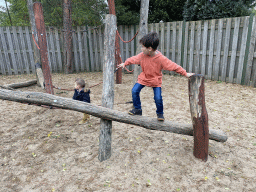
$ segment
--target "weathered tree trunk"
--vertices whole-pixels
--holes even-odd
[[[194,156],[207,162],[208,156],[209,134],[208,123],[208,115],[206,109],[205,103],[204,82],[204,77],[201,75],[194,75],[189,78],[189,96],[190,106],[191,116],[193,124],[194,136]]]
[[[37,84],[37,80],[30,80],[32,81],[28,81],[19,83],[8,84],[3,86],[4,87],[14,89],[25,87],[31,86]]]
[[[63,3],[63,19],[64,37],[64,70],[66,74],[71,73],[72,73],[73,69],[72,62],[72,28],[71,9],[71,0],[64,0]]]
[[[44,20],[42,4],[39,2],[37,2],[33,4],[33,6],[35,17],[35,21],[37,30],[38,38],[38,43],[40,48],[40,52],[42,65],[43,73],[45,82],[45,86],[46,92],[50,94],[54,94],[52,82],[51,75],[48,58],[47,43],[46,36],[46,32]]]
[[[139,41],[142,37],[148,33],[148,16],[149,4],[149,0],[141,0],[140,16],[140,20],[139,29],[138,38],[136,54],[139,54],[141,51],[141,43],[140,45]],[[135,65],[134,72],[133,83],[135,84],[139,75],[141,72],[141,67],[139,65]]]
[[[38,38],[36,26],[35,21],[35,17],[33,7],[33,1],[31,0],[27,0],[27,4],[30,20],[32,35],[35,37],[33,38],[35,42],[33,44],[34,58],[34,62],[36,66],[37,83],[40,87],[41,86],[43,90],[44,88],[44,79],[42,75],[42,71],[40,63],[40,54],[39,50],[36,45],[36,42],[38,45]]]
[[[103,77],[103,81],[102,102],[102,106],[108,108],[113,109],[114,101],[114,76],[115,54],[115,46],[116,24],[116,16],[114,15],[108,14],[110,15],[106,15],[105,26],[105,33],[103,34],[107,34],[104,39],[104,56]],[[100,161],[108,160],[111,156],[111,142],[112,126],[112,122],[111,120],[107,120],[102,118],[101,121],[99,141],[99,155],[98,157]]]
[[[104,107],[96,106],[92,104],[61,97],[44,93],[30,92],[12,91],[10,90],[0,89],[0,99],[24,103],[29,103],[33,104],[46,105],[85,113],[101,118],[108,120],[116,121],[143,127],[147,129],[165,131],[180,134],[193,136],[193,126],[188,124],[181,124],[173,122],[168,121],[160,122],[155,118],[148,117],[142,116],[132,116],[126,113],[111,109],[106,108]],[[226,142],[227,138],[226,134],[221,130],[217,130],[209,129],[209,139],[221,142]]]

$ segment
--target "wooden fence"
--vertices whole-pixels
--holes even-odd
[[[245,17],[229,18],[213,20],[184,22],[182,21],[174,22],[149,24],[149,32],[155,31],[159,34],[160,40],[159,50],[166,56],[180,65],[188,71],[203,74],[208,79],[248,85],[256,87],[256,52],[255,48],[256,34],[256,17]],[[8,75],[28,73],[35,73],[35,68],[32,45],[33,41],[30,29],[29,27],[0,27],[0,74],[4,75]],[[74,72],[87,71],[101,71],[104,51],[103,49],[104,35],[103,27],[96,28],[90,27],[78,27],[74,29],[73,36]],[[47,27],[47,35],[50,66],[52,72],[63,72],[63,34],[62,29],[54,27]],[[136,38],[130,43],[124,43],[120,41],[121,54],[123,61],[136,53],[136,44],[139,40]],[[132,38],[137,30],[138,26],[119,26],[118,30],[121,36],[124,40],[128,40]]]

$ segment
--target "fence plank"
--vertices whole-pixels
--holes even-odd
[[[74,57],[75,71],[78,72],[79,72],[79,68],[78,57],[78,53],[77,49],[78,51],[77,39],[76,32],[72,32],[73,49]],[[73,28],[72,30],[74,30]]]
[[[0,72],[2,75],[6,75],[6,70],[5,69],[6,63],[3,58],[2,53],[2,47],[0,47],[0,62],[1,60],[0,65]],[[0,35],[0,41],[1,39],[1,33]]]
[[[123,52],[124,46],[124,44],[120,39],[119,43],[120,41],[120,51],[121,57],[123,62],[125,62],[125,60]],[[124,38],[123,35],[123,26],[119,26],[119,33],[122,39]]]
[[[229,46],[230,38],[231,28],[231,24],[232,20],[230,17],[228,20],[227,18],[226,31],[225,38],[224,49],[224,53],[222,65],[221,76],[221,81],[226,81],[227,71],[228,60]]]
[[[82,43],[81,31],[80,26],[77,26],[77,30],[78,44],[79,49],[80,63],[80,68],[83,73],[85,70],[85,61],[84,63],[85,58],[83,54]]]
[[[228,80],[231,84],[233,81],[235,67],[235,65],[237,50],[238,38],[240,22],[240,18],[238,17],[239,18],[235,18],[235,23],[233,39],[232,44],[232,50],[230,63],[229,76],[229,80]]]
[[[245,77],[245,85],[250,85],[250,81],[252,72],[253,59],[255,46],[256,36],[256,18],[255,16],[253,17],[252,30],[250,42],[249,52],[248,56],[247,67]]]
[[[95,64],[93,54],[92,38],[91,35],[92,37],[91,32],[91,27],[88,26],[88,38],[89,44],[90,58],[91,70],[92,72],[95,71]]]
[[[241,84],[243,70],[243,66],[245,54],[246,46],[248,31],[249,17],[245,17],[243,29],[241,45],[239,60],[238,66],[238,70],[237,74],[236,83]]]
[[[160,51],[162,54],[166,54],[163,52],[165,52],[164,48],[165,44],[164,42],[165,42],[164,38],[165,40],[165,27],[164,23],[161,23],[160,26],[161,35],[160,40],[161,44],[160,47]]]
[[[197,29],[196,29],[197,31],[196,40],[195,44],[196,42],[196,50],[195,65],[195,73],[198,74],[200,73],[200,57],[201,41],[201,21],[196,21]]]
[[[103,71],[104,59],[104,48],[103,50],[104,42],[103,37],[102,33],[103,35],[102,31],[102,27],[100,25],[99,30],[99,39],[100,53],[100,57],[101,61],[100,62],[101,66],[100,64],[101,68],[100,66],[101,71]]]
[[[189,70],[187,69],[188,63],[187,59],[188,55],[188,36],[189,22],[186,22],[185,35],[185,37],[184,42],[185,40],[184,45],[184,52],[183,67],[184,69]]]
[[[54,35],[53,32],[53,28],[49,28],[49,37],[50,41],[49,50],[51,51],[52,55],[52,70],[55,72],[59,71],[57,70],[57,66],[56,53],[55,53],[56,51],[54,43],[53,36]],[[50,54],[49,52],[48,55]]]
[[[24,66],[27,74],[30,74],[29,63],[27,55],[27,50],[25,44],[23,32],[22,27],[19,27],[20,39],[21,43],[21,47],[23,55],[24,62]]]
[[[53,71],[52,60],[52,58],[50,52],[49,35],[50,36],[49,32],[48,28],[49,29],[48,27],[46,33],[47,48],[47,54],[49,63],[50,71],[51,73]]]
[[[129,59],[129,44],[131,43],[125,43],[125,61],[128,57]],[[125,25],[125,39],[123,40],[127,41],[131,40],[129,38],[129,34],[128,36],[129,29],[127,25]]]
[[[86,64],[85,62],[86,71],[89,72],[90,70],[89,54],[88,46],[87,35],[88,34],[86,28],[86,26],[84,26],[83,28],[84,32],[83,30],[83,36],[85,51],[85,58]]]
[[[93,40],[94,44],[94,50],[95,54],[93,55],[95,55],[95,59],[96,71],[100,71],[99,59],[98,52],[98,44],[96,32],[97,29],[93,29],[93,36],[94,42]]]
[[[202,57],[201,68],[201,72],[199,72],[203,75],[205,75],[206,63],[207,46],[208,32],[208,20],[205,20],[204,23],[203,38],[203,45],[202,50],[203,48]]]
[[[6,63],[6,67],[8,72],[8,75],[12,75],[12,72],[10,64],[10,60],[7,47],[7,43],[5,38],[3,28],[0,27],[0,31],[1,39],[3,47],[4,54]]]
[[[211,20],[211,25],[210,38],[209,51],[209,55],[208,68],[207,75],[208,79],[212,79],[212,75],[213,61],[214,47],[215,37],[214,32],[215,34],[215,21],[217,20]]]
[[[190,44],[190,48],[189,63],[189,71],[192,72],[193,72],[193,68],[194,54],[194,45],[195,41],[194,43],[195,39],[194,41],[195,33],[195,21],[192,21],[191,24],[191,29]]]
[[[35,66],[33,52],[32,46],[31,37],[29,30],[29,29],[27,26],[25,27],[26,39],[28,47],[29,57],[30,61],[30,65],[33,73],[35,73]]]
[[[59,35],[58,28],[55,27],[55,31],[56,45],[57,50],[55,51],[57,51],[57,55],[58,65],[56,64],[58,67],[58,71],[61,72],[62,72],[63,68],[62,67],[62,59],[61,54],[60,43],[60,39]]]
[[[176,22],[172,22],[172,32],[173,30],[172,37],[172,55],[171,60],[176,63],[176,37],[177,25],[176,27],[177,23]],[[172,71],[171,70],[170,75],[174,75],[175,73]]]
[[[153,32],[154,30],[154,24],[152,23],[150,24],[149,25],[150,30],[148,31]]]
[[[217,43],[216,58],[214,65],[214,80],[219,80],[219,72],[221,57],[221,49],[222,41],[223,25],[223,21],[224,20],[220,19],[218,21],[218,32]]]
[[[166,42],[166,57],[170,59],[170,37],[171,39],[170,35],[171,37],[170,32],[170,24],[172,23],[168,22],[167,25],[167,30],[166,37],[167,35]]]
[[[11,27],[6,27],[7,41],[9,45],[9,51],[11,55],[12,64],[12,68],[14,72],[14,74],[18,74],[18,68],[15,55],[14,50],[14,48],[11,35],[10,28]]]
[[[21,50],[19,45],[19,41],[17,35],[16,27],[14,26],[12,26],[12,31],[14,43],[15,50],[17,54],[17,58],[16,56],[17,62],[16,60],[17,64],[17,70],[20,71],[21,74],[25,73],[24,72],[23,63],[24,63],[22,58],[21,55],[20,50]]]
[[[131,56],[134,56],[135,52],[135,46],[134,48],[135,44],[135,38],[132,42],[131,40]],[[131,37],[134,37],[135,33],[135,29],[133,24],[131,27]],[[134,67],[134,65],[129,65],[129,70],[132,70]]]
[[[179,29],[178,44],[178,48],[177,63],[179,65],[181,65],[181,57],[182,53],[181,55],[182,49],[181,51],[182,47],[182,35],[183,25],[183,21],[179,21],[178,24],[179,22]]]

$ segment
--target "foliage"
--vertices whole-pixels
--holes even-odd
[[[74,26],[81,25],[98,25],[102,23],[104,13],[106,13],[106,5],[104,0],[72,0],[72,21]],[[42,5],[43,7],[45,24],[49,26],[63,26],[63,11],[62,0],[41,0]],[[11,17],[12,18],[12,22],[14,26],[23,26],[30,25],[28,9],[27,8],[27,4],[26,0],[6,0],[11,4],[9,8]],[[10,21],[8,17],[7,12],[0,12],[0,26],[11,26]]]
[[[185,5],[186,0],[150,0],[149,5],[149,13],[148,22],[151,23],[156,23],[162,21],[166,22],[183,20],[183,16],[182,14],[184,5]],[[139,0],[115,0],[117,19],[118,25],[130,25],[139,24],[140,14],[140,7],[141,1]]]
[[[246,16],[251,14],[252,13],[251,8],[255,7],[254,6],[254,1],[250,0],[206,0],[208,1],[202,0],[187,0],[185,4],[183,15],[185,20],[198,20],[213,19],[222,18],[233,17]]]

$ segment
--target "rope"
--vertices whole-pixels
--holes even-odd
[[[138,30],[132,39],[128,41],[124,41],[120,35],[118,31],[118,29],[116,32],[119,37],[121,40],[122,41],[125,43],[128,43],[132,41],[133,39],[134,41],[134,38],[138,35],[139,31],[140,30]]]
[[[36,41],[33,33],[32,32],[32,37],[35,44],[40,51],[40,48]]]

